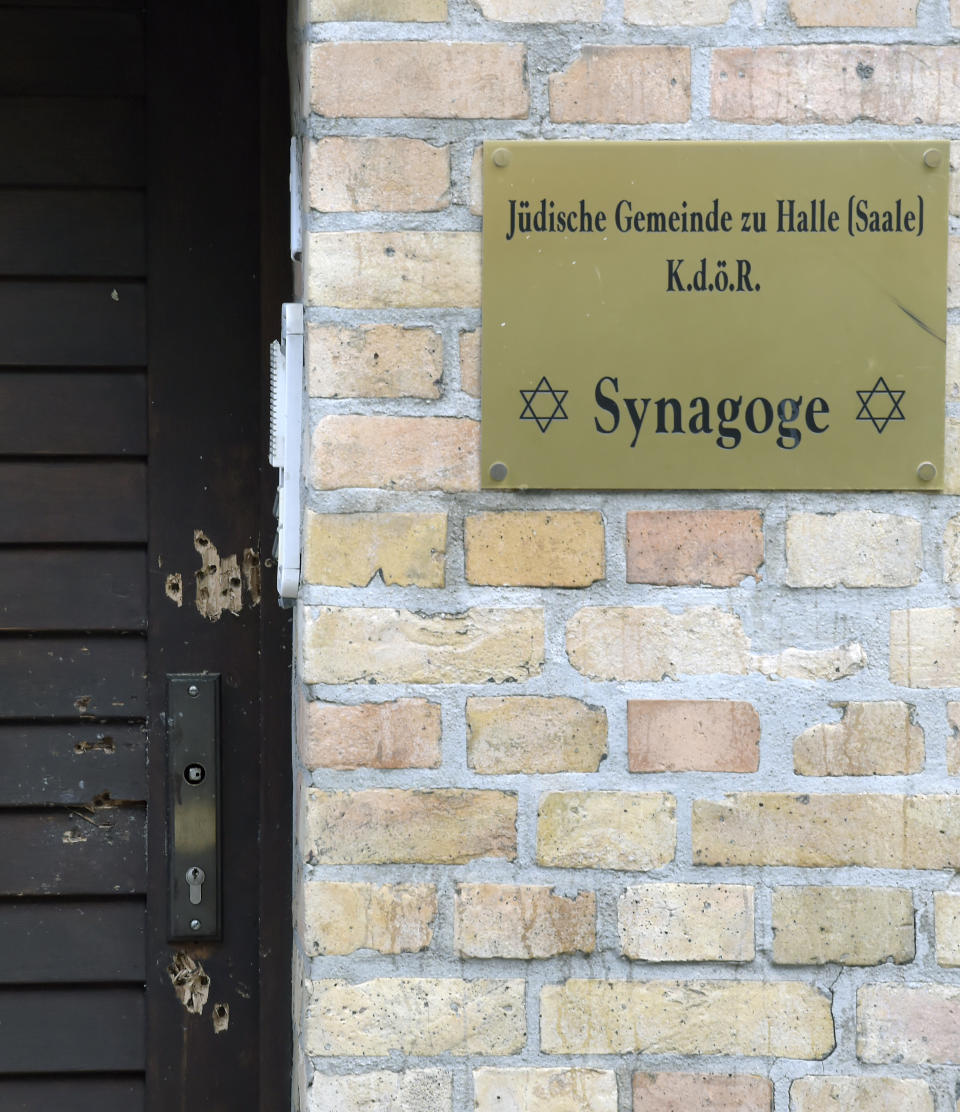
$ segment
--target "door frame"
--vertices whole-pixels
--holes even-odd
[[[146,1112],[210,1112],[281,1108],[289,1101],[291,1060],[291,618],[278,607],[270,555],[275,528],[271,510],[277,475],[267,464],[269,385],[268,343],[279,331],[281,302],[290,298],[287,177],[290,116],[284,4],[269,0],[242,0],[229,6],[204,0],[183,4],[150,0],[146,9],[147,77],[147,318],[150,395],[149,550],[149,668]],[[167,674],[207,671],[221,673],[221,839],[222,939],[210,942],[167,941],[167,778],[165,713]],[[261,599],[255,603],[255,565],[241,586],[242,609],[213,620],[198,612],[195,601],[199,556],[194,531],[202,531],[224,556],[258,552],[262,571]],[[169,969],[176,952],[201,965],[209,996],[201,1012],[188,1010],[175,991]],[[182,577],[179,600],[168,592],[170,575]]]

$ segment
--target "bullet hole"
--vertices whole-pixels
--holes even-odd
[[[856,71],[859,77],[864,80],[867,80],[873,76],[874,72],[874,67],[870,65],[861,62],[857,62]]]
[[[385,247],[385,254],[389,257],[393,257],[396,253],[394,248],[391,246]]]

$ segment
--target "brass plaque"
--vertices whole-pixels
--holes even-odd
[[[770,489],[941,489],[943,476],[948,144],[937,142],[734,143],[529,141],[484,144],[482,468],[485,488]]]

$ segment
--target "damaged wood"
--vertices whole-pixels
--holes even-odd
[[[196,586],[196,608],[201,615],[211,621],[218,621],[225,611],[237,616],[242,612],[244,602],[243,595],[245,584],[251,609],[259,604],[261,595],[260,584],[260,558],[250,547],[243,551],[242,567],[236,554],[221,557],[216,546],[202,530],[194,530],[194,547],[200,557],[201,567],[195,572]]]
[[[146,709],[146,654],[144,640],[135,636],[101,637],[87,641],[67,636],[46,638],[14,637],[0,640],[0,675],[4,676],[3,689],[0,693],[0,718],[49,718],[72,719],[79,717],[132,719],[143,717]]]
[[[210,980],[201,963],[182,951],[178,951],[167,968],[167,972],[175,991],[177,998],[188,1013],[201,1015],[210,993]]]
[[[0,896],[23,895],[58,895],[62,896],[140,894],[145,888],[145,813],[142,805],[99,810],[94,817],[77,810],[45,809],[0,811],[0,845],[17,846],[17,852],[0,854]]]
[[[0,766],[5,771],[0,780],[0,807],[22,807],[60,805],[80,806],[98,795],[113,799],[144,801],[146,794],[145,741],[143,726],[133,723],[116,723],[53,724],[0,724]]]
[[[165,594],[179,609],[183,604],[182,574],[177,572],[167,575],[165,582]]]

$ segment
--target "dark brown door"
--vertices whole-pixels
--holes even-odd
[[[0,5],[0,828],[0,1109],[268,1110],[286,1105],[289,1050],[289,637],[270,574],[272,473],[265,465],[266,348],[283,300],[286,110],[282,7],[274,4],[62,3]],[[167,941],[166,675],[212,671],[222,675],[222,939],[198,944]]]

